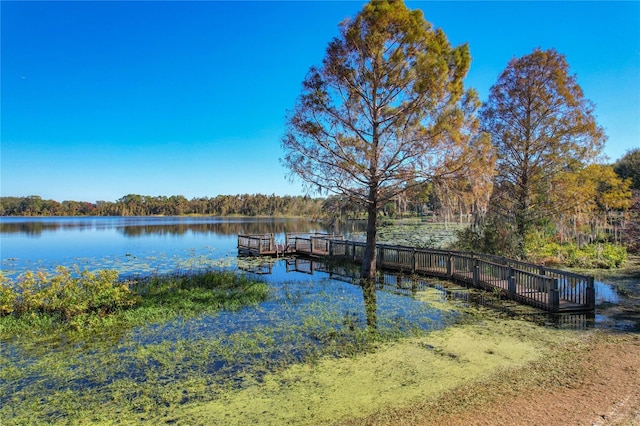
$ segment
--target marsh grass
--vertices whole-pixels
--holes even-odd
[[[443,289],[429,288],[410,294],[397,295],[389,291],[377,291],[377,326],[373,329],[367,325],[362,290],[356,286],[325,279],[268,282],[257,273],[246,275],[218,271],[209,276],[178,274],[140,279],[132,287],[142,300],[138,306],[101,317],[96,315],[79,316],[66,322],[50,322],[45,315],[21,316],[22,327],[6,327],[0,319],[0,419],[9,424],[125,424],[155,423],[204,424],[324,424],[383,413],[427,400],[467,384],[484,380],[494,373],[532,363],[559,342],[573,339],[567,332],[543,329],[522,321],[513,321],[486,309],[474,309],[467,300],[451,301]],[[250,266],[262,269],[255,260]]]

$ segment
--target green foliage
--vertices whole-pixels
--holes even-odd
[[[128,282],[123,282],[118,279],[118,272],[113,270],[104,270],[93,273],[85,270],[74,276],[68,268],[58,266],[55,274],[48,274],[40,271],[36,273],[29,271],[19,276],[16,282],[3,278],[2,286],[0,292],[0,314],[20,316],[32,313],[46,313],[68,320],[81,314],[96,312],[103,315],[125,308],[129,308],[139,303],[139,298],[130,290]]]
[[[560,243],[549,237],[545,237],[542,233],[532,233],[527,236],[525,248],[528,260],[549,264],[557,264],[570,267],[583,268],[603,268],[607,269],[616,268],[622,266],[627,258],[627,252],[625,247],[607,242],[596,242],[583,246],[579,246],[574,243]]]
[[[0,273],[0,316],[2,316],[10,314],[14,311],[18,296],[17,292],[14,290],[13,286],[9,286],[9,280]]]
[[[517,257],[518,249],[518,238],[513,227],[504,222],[495,219],[481,226],[471,227],[456,231],[457,241],[452,245],[456,249],[464,251],[477,252],[509,257]]]
[[[323,199],[304,196],[284,196],[256,194],[221,195],[212,198],[206,197],[195,198],[188,200],[183,196],[150,196],[129,194],[113,202],[101,201],[94,203],[75,201],[65,201],[61,203],[54,200],[43,200],[40,196],[17,197],[0,197],[0,216],[135,216],[158,215],[204,215],[221,216],[240,215],[244,216],[315,217],[321,215]]]
[[[624,156],[615,163],[613,167],[616,173],[623,179],[631,179],[632,183],[631,189],[640,190],[640,148],[635,148],[626,152]]]
[[[234,310],[264,301],[269,293],[266,283],[250,280],[246,276],[222,271],[155,276],[124,282],[119,280],[117,272],[112,270],[99,271],[95,273],[84,271],[74,277],[67,268],[58,267],[55,275],[29,272],[23,273],[15,283],[0,276],[2,283],[0,290],[0,336],[12,336],[28,333],[51,332],[64,329],[68,332],[92,333],[143,325],[179,317],[185,318],[194,317],[203,313],[213,313],[222,310]]]
[[[627,259],[627,249],[623,246],[604,241],[599,241],[582,246],[569,242],[560,242],[553,237],[551,232],[538,231],[530,231],[525,238],[524,251],[524,260],[549,265],[560,265],[568,267],[585,268],[603,268],[607,269],[621,267]],[[478,252],[515,258],[519,248],[517,234],[507,223],[491,222],[483,226],[474,229],[468,228],[456,231],[457,239],[454,248],[465,251]]]
[[[233,310],[265,300],[268,291],[266,284],[251,280],[244,275],[240,275],[229,271],[209,271],[198,274],[184,274],[164,276],[155,276],[148,279],[139,281],[135,286],[143,298],[142,307],[155,307],[160,306],[182,316],[193,316],[200,312],[213,312],[221,310]],[[163,314],[168,316],[168,311]]]

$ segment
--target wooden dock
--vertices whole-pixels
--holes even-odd
[[[395,270],[403,273],[437,277],[448,279],[499,293],[510,299],[554,313],[564,312],[591,311],[595,310],[595,290],[593,277],[550,268],[506,258],[475,253],[416,248],[401,246],[377,244],[377,268]],[[365,243],[345,240],[340,236],[325,234],[287,234],[284,243],[276,244],[272,234],[254,236],[238,235],[238,253],[259,256],[299,255],[320,258],[330,258],[361,262],[364,254]]]

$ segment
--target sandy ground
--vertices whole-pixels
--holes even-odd
[[[452,425],[640,425],[640,333],[607,333],[607,335],[596,338],[585,347],[580,349],[576,359],[578,370],[591,372],[591,374],[581,375],[568,383],[556,386],[533,387],[516,396],[499,396],[488,404],[483,404],[481,409],[438,418],[436,421],[420,422],[424,424]]]

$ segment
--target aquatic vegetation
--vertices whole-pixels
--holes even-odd
[[[374,351],[347,358],[325,358],[315,363],[296,364],[282,371],[267,375],[252,386],[227,392],[223,395],[208,402],[192,402],[175,407],[168,412],[167,419],[208,424],[245,424],[252,423],[268,425],[289,424],[327,424],[342,420],[365,417],[377,412],[405,407],[437,397],[447,391],[482,380],[498,372],[518,368],[544,356],[557,344],[579,338],[566,332],[541,328],[525,321],[487,320],[472,324],[467,324],[429,333],[424,336],[404,339],[391,343],[381,343]]]
[[[49,275],[43,272],[23,274],[16,283],[6,279],[0,288],[0,307],[5,310],[5,315],[0,317],[0,338],[6,338],[24,333],[37,333],[62,331],[89,334],[111,329],[144,325],[160,321],[168,321],[178,317],[189,318],[226,309],[232,311],[264,301],[268,295],[268,289],[265,283],[230,271],[210,270],[197,273],[177,273],[166,275],[144,277],[123,281],[119,280],[117,271],[105,270],[92,273],[86,270],[74,275],[66,268],[58,266],[56,275]]]
[[[374,330],[367,325],[361,287],[325,279],[287,281],[268,284],[228,271],[210,276],[171,276],[142,279],[133,287],[143,300],[135,309],[123,310],[105,317],[91,316],[73,318],[70,322],[78,327],[48,324],[42,315],[40,324],[26,315],[22,328],[0,326],[0,404],[0,417],[13,423],[112,422],[117,418],[137,422],[167,415],[184,404],[219,400],[228,394],[260,384],[268,377],[298,364],[319,364],[325,359],[347,359],[374,352],[387,342],[418,335],[455,323],[459,319],[454,312],[444,313],[412,298],[383,292],[378,295],[378,323]],[[16,320],[11,316],[0,319],[0,324],[9,319]],[[49,331],[39,334],[39,326]]]
[[[455,223],[451,224],[424,222],[419,219],[413,219],[407,219],[388,221],[384,222],[378,229],[378,242],[381,243],[410,246],[418,248],[447,248],[456,240],[456,231],[467,227],[468,225]]]

